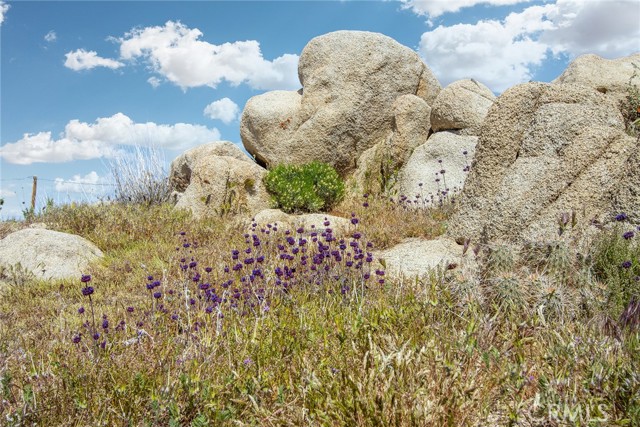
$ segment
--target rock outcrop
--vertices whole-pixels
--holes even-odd
[[[462,135],[477,135],[489,108],[495,100],[495,96],[488,87],[472,79],[466,79],[453,82],[440,92],[432,106],[431,117],[431,125],[434,132],[449,130]]]
[[[188,209],[197,217],[246,212],[252,214],[270,206],[270,198],[262,182],[262,177],[266,174],[266,170],[256,164],[232,143],[223,141],[208,144],[194,148],[184,153],[174,160],[171,165],[170,181],[177,208]]]
[[[86,274],[88,265],[94,261],[104,256],[101,250],[91,242],[79,236],[40,228],[26,228],[10,234],[0,241],[0,263],[3,267],[16,270],[19,265],[22,270],[32,274],[37,278],[44,279],[65,279],[74,278],[79,280],[82,274]],[[14,274],[22,274],[17,270]]]
[[[483,124],[470,174],[466,181],[459,210],[449,222],[448,235],[456,239],[470,238],[477,241],[500,239],[517,242],[549,240],[558,237],[558,221],[563,213],[577,212],[578,227],[586,227],[594,219],[605,221],[613,216],[619,207],[616,202],[628,209],[639,208],[638,192],[631,183],[637,182],[640,169],[636,168],[638,146],[636,140],[625,133],[622,117],[614,102],[597,91],[583,85],[529,83],[516,86],[503,93],[490,109]]]
[[[296,92],[272,92],[252,98],[247,104],[241,119],[241,135],[244,146],[261,164],[270,165],[281,163],[304,163],[316,160],[331,164],[344,176],[355,169],[358,157],[366,150],[378,143],[388,139],[392,131],[394,116],[393,104],[401,95],[415,95],[429,104],[433,102],[440,90],[440,85],[433,74],[414,51],[381,34],[357,31],[338,31],[314,38],[305,47],[299,60],[299,75],[303,90]]]
[[[474,136],[463,136],[450,132],[439,132],[434,134],[423,144],[414,150],[411,156],[399,175],[397,185],[399,193],[406,196],[410,199],[417,198],[417,206],[430,207],[432,203],[441,201],[444,197],[459,193],[463,187],[473,158],[478,137]]]

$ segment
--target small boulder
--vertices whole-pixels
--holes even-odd
[[[90,263],[104,256],[101,250],[91,242],[79,236],[40,228],[26,228],[10,234],[0,241],[0,264],[7,268],[16,268],[17,264],[27,272],[32,273],[36,278],[47,279],[64,279],[73,278],[80,279],[81,275],[85,274]]]
[[[408,239],[397,245],[388,249],[373,253],[377,259],[384,260],[385,270],[387,274],[393,277],[402,277],[406,278],[415,277],[423,277],[436,268],[455,268],[454,264],[460,263],[463,255],[463,247],[457,244],[452,240],[445,238],[440,238],[433,240],[429,240],[413,238],[414,239]]]
[[[445,195],[449,196],[461,192],[464,185],[474,155],[478,137],[474,136],[463,136],[450,132],[439,132],[434,134],[423,144],[414,150],[406,165],[400,172],[397,185],[400,194],[407,196],[410,200],[417,199],[418,206],[429,207],[434,202],[440,202]]]
[[[223,156],[235,158],[239,160],[252,161],[235,143],[227,141],[217,141],[210,143],[201,145],[191,149],[178,156],[172,163],[169,178],[171,189],[178,192],[184,192],[190,183],[194,163],[196,159],[218,156]]]
[[[432,106],[431,117],[431,125],[434,132],[438,132],[447,130],[454,131],[462,135],[478,135],[480,127],[490,107],[496,98],[489,88],[473,79],[466,79],[453,82],[441,91]]]
[[[189,210],[197,217],[231,214],[246,213],[252,214],[270,206],[270,199],[262,180],[267,171],[255,163],[250,159],[234,144],[226,142],[208,144],[201,147],[197,147],[181,155],[172,162],[170,178],[176,201],[176,207]]]
[[[306,232],[310,232],[314,229],[317,231],[323,231],[328,227],[323,224],[329,220],[329,226],[333,231],[335,235],[344,235],[349,232],[351,225],[350,220],[345,218],[331,215],[316,213],[294,215],[285,213],[278,209],[266,209],[254,215],[254,221],[257,225],[258,229],[266,227],[268,223],[272,225],[276,224],[287,229],[294,230],[300,227],[304,228]]]
[[[246,150],[254,155],[257,162],[263,166],[269,165],[274,166],[278,164],[279,159],[287,159],[285,163],[293,163],[298,164],[309,163],[308,159],[313,158],[314,146],[310,144],[302,145],[299,150],[293,150],[287,145],[282,143],[293,137],[300,124],[299,112],[302,98],[300,91],[273,91],[252,97],[248,100],[243,111],[240,127],[241,139]]]

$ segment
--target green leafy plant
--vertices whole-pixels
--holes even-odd
[[[268,172],[264,179],[265,186],[272,195],[276,206],[286,212],[315,212],[329,209],[341,200],[344,195],[344,183],[334,168],[327,164],[315,161],[304,165],[279,165]]]

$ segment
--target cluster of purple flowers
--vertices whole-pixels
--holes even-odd
[[[185,310],[212,315],[217,329],[225,314],[234,313],[240,315],[268,313],[274,299],[298,290],[343,295],[347,295],[357,289],[364,291],[374,284],[385,284],[385,271],[373,267],[372,243],[363,241],[363,235],[359,230],[360,221],[354,212],[349,219],[350,229],[341,237],[337,235],[326,217],[322,227],[311,226],[307,231],[303,226],[292,230],[279,230],[278,224],[268,224],[261,228],[254,222],[244,237],[245,246],[230,250],[224,263],[217,269],[207,266],[203,268],[197,260],[198,243],[189,240],[185,232],[179,232],[180,244],[176,247],[178,280],[174,281],[167,279],[158,280],[149,274],[143,288],[150,294],[150,303],[138,312],[144,319],[133,322],[139,328],[147,321],[161,318],[165,315],[172,322],[180,324],[180,331],[186,326],[193,331],[200,330],[208,324],[197,316],[186,316]],[[111,331],[110,320],[103,314],[100,332],[86,320],[84,325],[96,342],[102,338],[101,347],[106,347],[106,337]],[[121,320],[115,328],[116,332],[126,330],[127,321]],[[83,295],[90,297],[94,292],[93,287],[85,286],[82,290]],[[134,314],[134,306],[128,306],[125,311],[125,318]],[[72,341],[76,344],[81,343],[81,333],[72,336]],[[190,326],[182,323],[189,317],[195,319]],[[85,285],[91,280],[91,276],[83,276],[82,281]],[[77,311],[81,316],[86,310],[81,306]]]
[[[317,291],[321,288],[332,294],[335,286],[339,286],[341,293],[345,295],[345,283],[367,284],[371,281],[373,257],[371,250],[374,245],[362,242],[362,234],[357,229],[360,220],[352,213],[350,221],[353,228],[346,239],[336,237],[329,220],[325,219],[322,229],[311,226],[310,231],[300,227],[294,230],[278,231],[278,224],[270,224],[260,228],[253,222],[249,233],[244,234],[245,247],[230,250],[229,261],[214,280],[209,276],[213,269],[209,267],[205,268],[206,277],[200,275],[190,247],[182,246],[190,252],[180,259],[182,272],[188,273],[188,280],[197,284],[193,293],[207,313],[222,313],[227,307],[242,314],[249,312],[269,311],[270,299],[277,294],[285,294],[296,288]],[[378,284],[384,284],[384,272],[379,269],[376,273]]]

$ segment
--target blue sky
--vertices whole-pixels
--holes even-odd
[[[0,217],[21,217],[21,211],[30,204],[31,176],[38,175],[38,207],[49,197],[60,203],[76,200],[94,200],[110,190],[109,161],[134,146],[152,144],[161,147],[168,162],[188,148],[218,139],[240,143],[239,117],[248,98],[272,89],[298,90],[297,62],[300,52],[311,38],[336,30],[362,30],[380,32],[417,51],[444,86],[460,78],[475,78],[498,94],[512,85],[530,80],[550,81],[559,75],[571,59],[588,52],[611,58],[625,56],[640,51],[640,0],[590,0],[407,0],[370,2],[356,1],[259,1],[179,1],[98,2],[92,1],[0,1],[0,197],[6,199]]]

